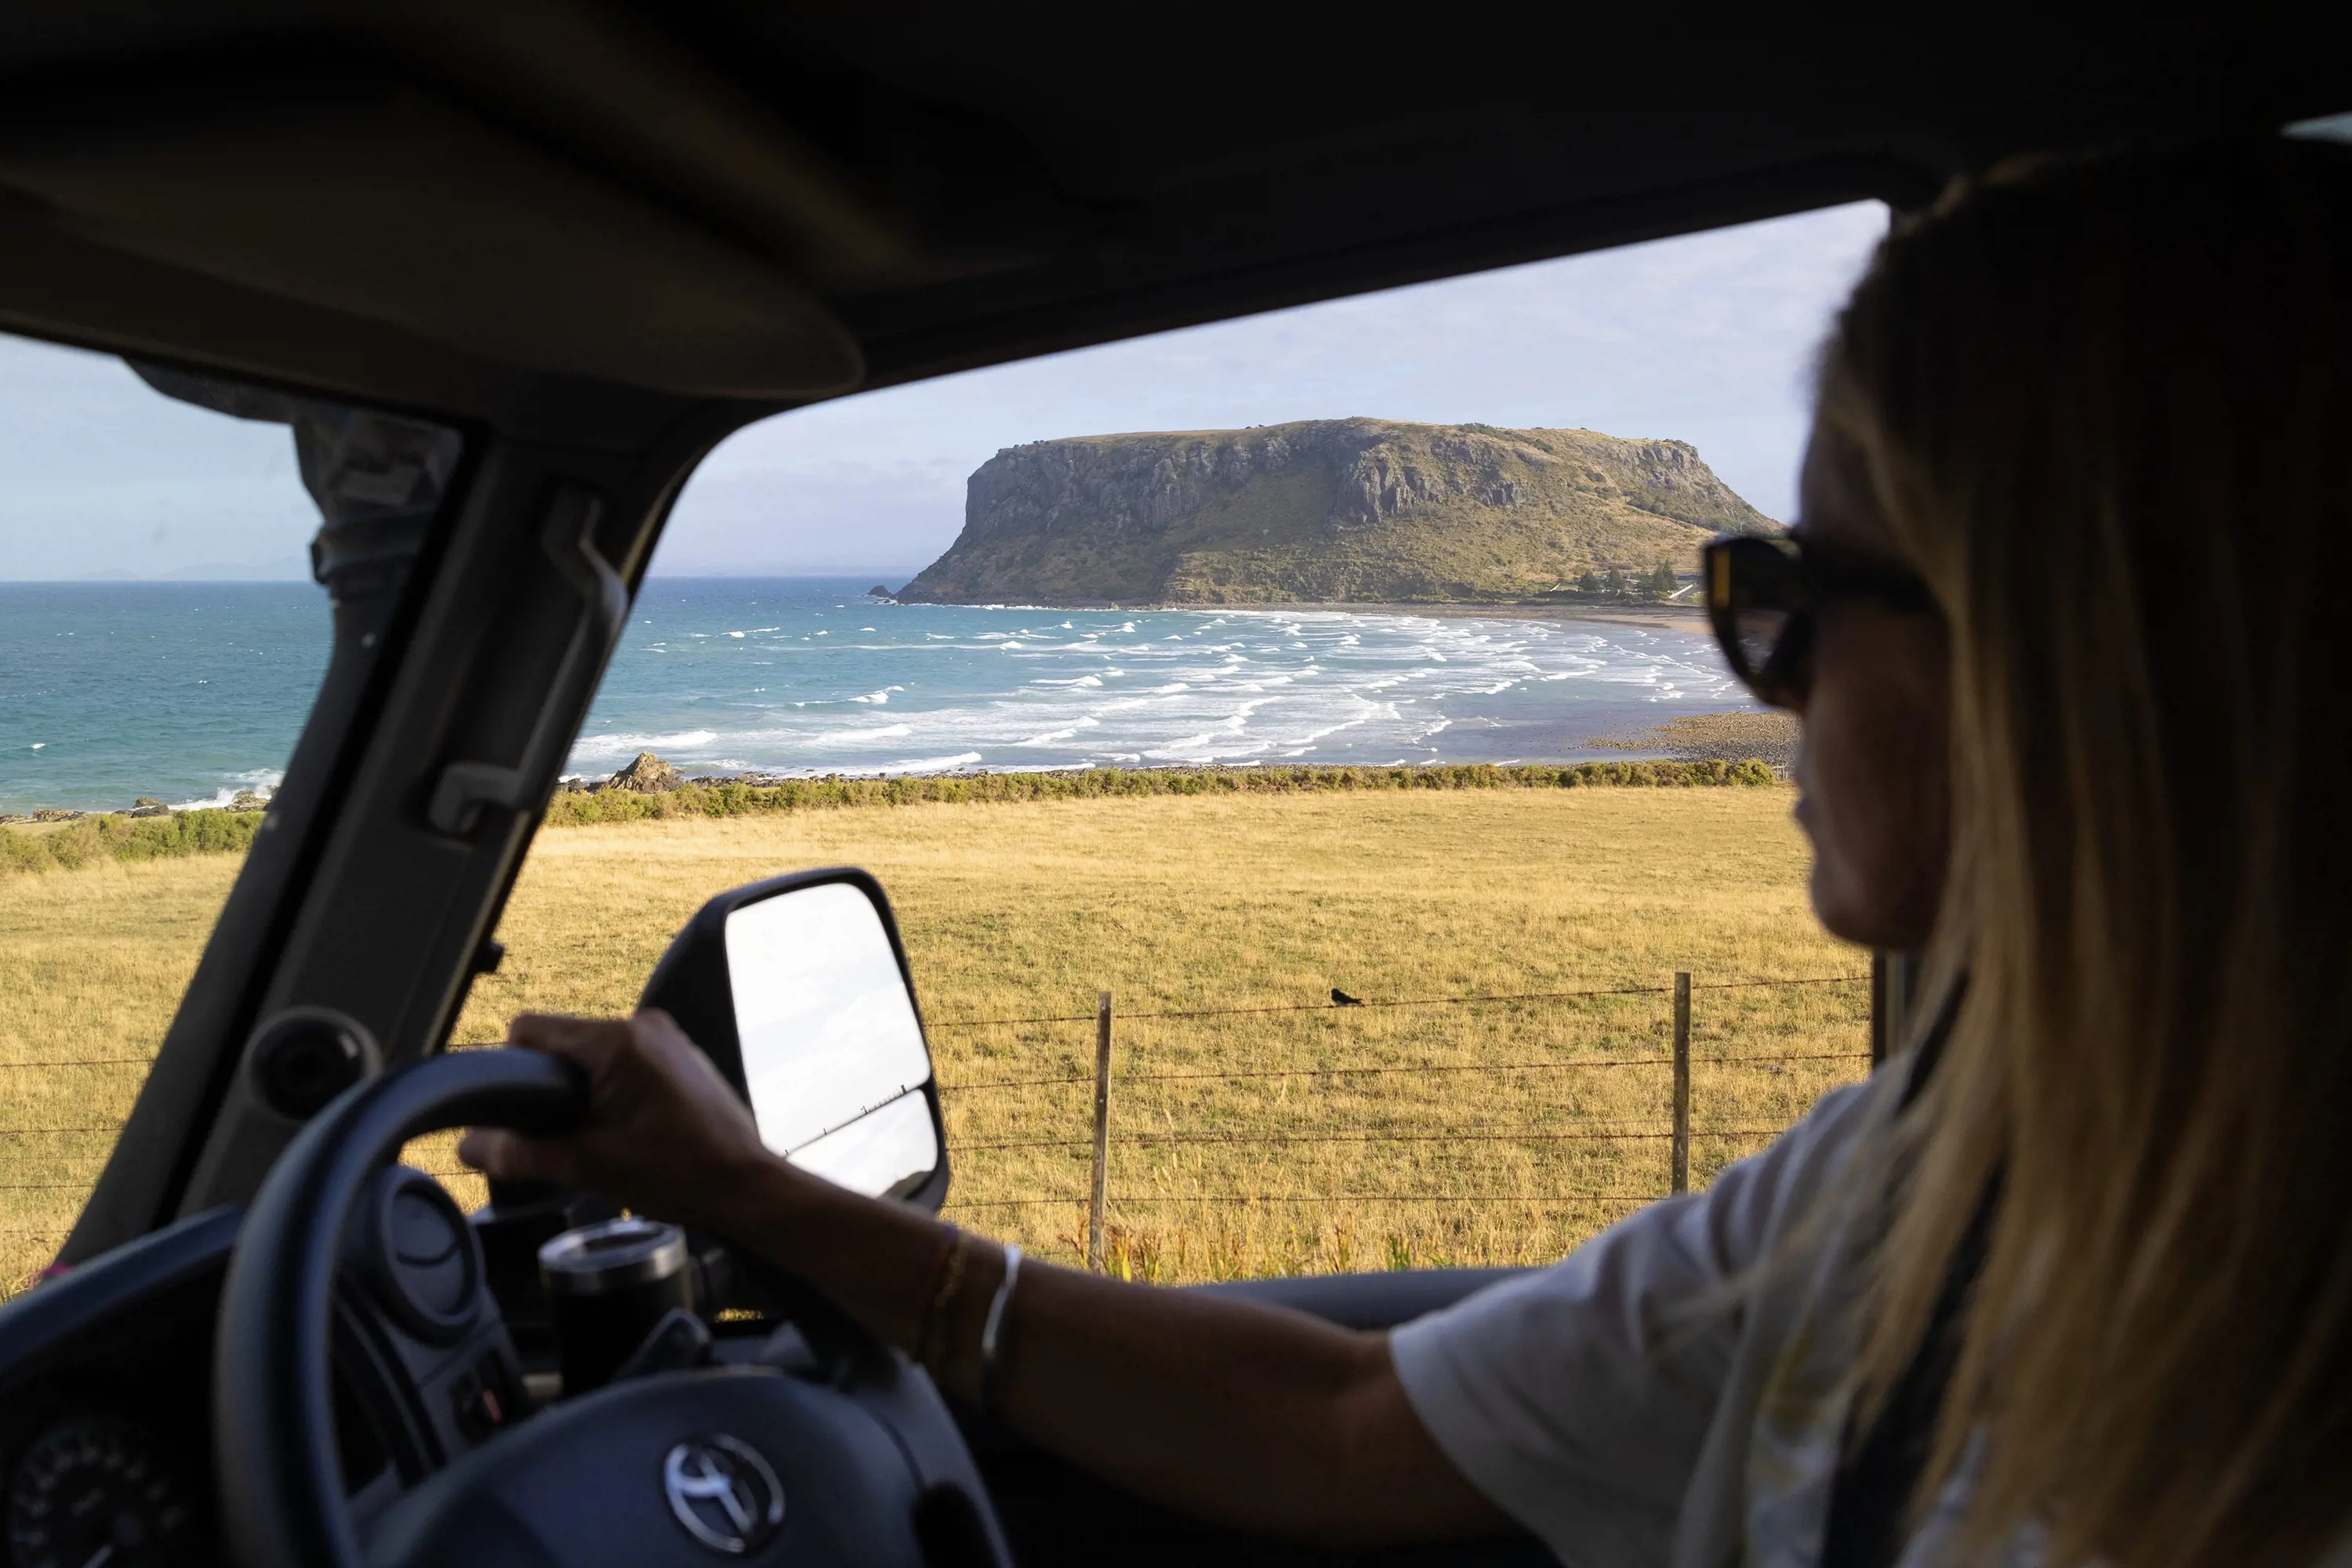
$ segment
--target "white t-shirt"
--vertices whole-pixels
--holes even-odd
[[[1610,1228],[1553,1268],[1497,1285],[1392,1332],[1391,1355],[1408,1399],[1438,1444],[1470,1481],[1570,1565],[1673,1564],[1676,1568],[1813,1568],[1819,1562],[1846,1413],[1844,1347],[1821,1304],[1850,1300],[1855,1259],[1847,1237],[1874,1183],[1866,1179],[1906,1076],[1901,1066],[1825,1096],[1807,1117],[1757,1156],[1724,1170],[1705,1194],[1661,1201]]]

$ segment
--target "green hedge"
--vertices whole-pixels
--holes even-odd
[[[1350,791],[1562,788],[1761,786],[1777,782],[1767,763],[1748,762],[1596,762],[1562,765],[1452,764],[1407,767],[1298,766],[1241,768],[1096,770],[887,778],[827,777],[761,785],[734,783],[688,786],[660,795],[609,791],[559,793],[542,819],[549,826],[762,815],[814,809],[1166,795],[1298,794]],[[77,867],[100,860],[138,861],[200,854],[244,852],[262,822],[262,813],[204,809],[144,819],[101,814],[37,831],[0,826],[0,873]]]
[[[139,861],[214,853],[241,853],[250,846],[263,818],[262,813],[202,809],[151,817],[131,817],[110,814],[82,817],[57,826],[27,831],[13,827],[0,828],[0,872],[75,868],[100,860]]]
[[[1123,769],[918,776],[885,779],[827,777],[761,785],[737,783],[686,786],[662,795],[607,790],[561,794],[551,801],[543,821],[551,826],[701,816],[719,817],[839,807],[1228,794],[1284,794],[1422,789],[1759,786],[1777,782],[1767,763],[1748,762],[1599,762],[1560,765],[1452,764],[1407,767],[1306,766],[1183,769]]]

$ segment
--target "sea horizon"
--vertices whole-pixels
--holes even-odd
[[[1509,606],[1193,606],[1151,609],[900,605],[863,592],[907,574],[829,574],[800,577],[678,575],[649,578],[563,773],[602,778],[649,750],[691,774],[860,775],[1103,767],[1571,761],[1628,753],[1591,741],[1687,714],[1752,710],[1703,633],[1669,624],[1509,614]],[[324,591],[310,582],[247,581],[0,583],[0,811],[124,809],[143,795],[183,809],[275,788],[324,668],[330,629]]]

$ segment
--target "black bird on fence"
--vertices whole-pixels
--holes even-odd
[[[1332,1004],[1336,1006],[1360,1006],[1364,1005],[1362,999],[1349,994],[1339,988],[1333,987],[1330,993]]]

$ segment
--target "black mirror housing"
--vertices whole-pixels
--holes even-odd
[[[877,879],[856,868],[830,868],[793,873],[729,890],[709,900],[674,938],[642,992],[638,1005],[667,1011],[708,1056],[744,1101],[757,1111],[739,1019],[737,983],[730,963],[728,931],[730,917],[772,900],[835,887],[856,891],[870,906],[885,936],[919,1038],[920,1013],[901,938],[887,897]],[[892,1191],[888,1195],[936,1213],[945,1202],[951,1177],[937,1082],[928,1070],[928,1043],[924,1043],[926,1065],[919,1090],[937,1153],[935,1165],[912,1189]]]

